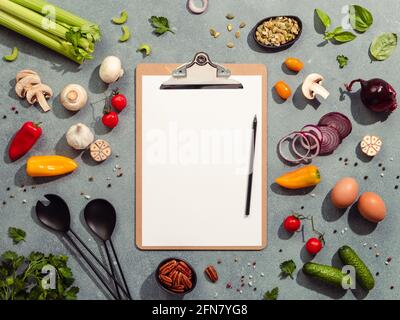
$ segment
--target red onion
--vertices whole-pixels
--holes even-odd
[[[361,99],[364,105],[371,110],[377,112],[390,112],[396,109],[397,107],[396,92],[392,86],[384,80],[377,78],[366,81],[361,79],[354,80],[348,84],[345,85],[348,91],[352,91],[352,87],[355,82],[360,82],[361,86]]]
[[[341,139],[345,138],[350,134],[352,130],[352,126],[351,122],[348,117],[341,113],[337,112],[332,112],[323,116],[320,120],[318,124],[318,126],[328,126],[334,128],[338,131],[339,134]]]
[[[314,125],[305,125],[301,130],[301,132],[308,132],[314,135],[319,141],[319,145],[322,140],[322,134],[318,127]],[[313,144],[311,144],[311,150],[313,150],[317,147],[317,143]],[[302,138],[301,143],[304,148],[306,148],[305,143]]]
[[[320,126],[319,129],[321,130],[323,137],[321,144],[321,149],[319,154],[322,155],[327,155],[332,153],[340,145],[341,141],[340,135],[338,131],[334,128],[329,126]]]
[[[208,0],[202,0],[202,7],[197,7],[193,0],[188,0],[187,2],[187,6],[190,11],[195,14],[200,14],[206,11],[208,7]]]
[[[308,161],[320,154],[320,142],[318,138],[314,134],[307,132],[297,131],[299,132],[294,132],[284,137],[279,141],[278,148],[278,152],[281,158],[290,163],[297,164],[303,161]],[[283,143],[288,140],[292,140],[290,145],[293,152],[296,158],[290,158],[283,153]],[[306,152],[302,153],[298,150],[296,144],[299,138],[301,142],[303,147]],[[311,143],[314,143],[315,147],[313,152],[311,152]]]
[[[321,142],[314,134],[309,132],[302,131],[296,135],[292,141],[292,146],[293,152],[303,160],[310,160],[319,155],[320,152]],[[301,138],[301,143],[303,148],[308,150],[307,155],[301,155],[298,151],[296,145],[296,143],[299,138]],[[303,145],[307,145],[307,141],[309,144],[308,148]],[[312,150],[314,150],[312,154],[310,155],[309,155]],[[315,142],[313,143],[309,141],[312,140]]]

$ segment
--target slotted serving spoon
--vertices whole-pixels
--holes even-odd
[[[115,278],[107,268],[96,256],[70,227],[70,212],[68,206],[64,200],[57,195],[51,194],[47,194],[43,196],[50,202],[47,206],[38,200],[35,208],[37,216],[40,222],[45,226],[64,235],[90,267],[97,277],[113,297],[114,299],[119,299],[112,289],[106,282],[102,276],[87,256],[79,247],[70,234],[71,233],[78,241],[90,254],[107,274],[126,295],[125,289],[123,287]]]
[[[115,209],[111,203],[106,200],[102,199],[94,199],[87,204],[84,210],[84,214],[85,220],[88,226],[94,234],[98,236],[103,242],[111,270],[112,273],[115,277],[115,273],[109,250],[107,244],[109,242],[122,279],[126,290],[128,294],[129,300],[131,297],[128,286],[112,241],[111,239],[116,223],[116,213]],[[117,294],[120,295],[117,284],[116,285]]]

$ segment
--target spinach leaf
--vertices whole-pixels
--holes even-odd
[[[390,57],[393,53],[397,46],[397,35],[394,33],[383,33],[374,39],[370,47],[370,52],[371,54],[376,60],[381,61],[385,60]]]
[[[369,10],[361,6],[357,5],[351,5],[349,10],[350,18],[350,22],[354,30],[355,30],[362,33],[368,30],[369,28],[373,23],[373,17]]]

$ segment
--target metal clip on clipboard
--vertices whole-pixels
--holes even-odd
[[[161,85],[159,88],[163,90],[168,89],[243,89],[243,85],[239,82],[230,78],[231,73],[230,70],[218,64],[212,62],[207,54],[202,52],[196,54],[192,62],[183,65],[179,67],[172,72],[172,77]]]

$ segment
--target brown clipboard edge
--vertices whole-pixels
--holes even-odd
[[[262,233],[262,244],[258,246],[198,246],[194,247],[190,246],[170,246],[166,247],[152,246],[143,246],[142,243],[142,181],[142,90],[142,80],[143,76],[154,75],[171,75],[172,71],[183,64],[137,64],[135,75],[136,79],[136,180],[136,195],[135,199],[136,217],[135,223],[136,237],[136,246],[141,250],[152,250],[156,251],[167,250],[186,250],[195,251],[208,250],[212,251],[216,250],[227,251],[255,251],[264,249],[267,245],[267,195],[262,196],[262,221],[261,225]],[[267,69],[265,65],[261,64],[224,64],[232,73],[232,75],[262,75],[262,171],[262,190],[267,191]]]

